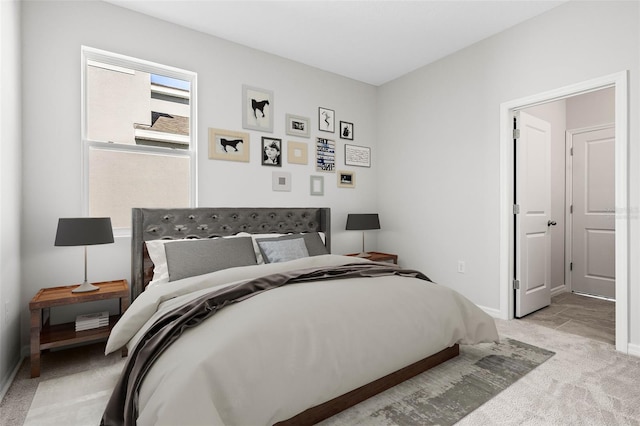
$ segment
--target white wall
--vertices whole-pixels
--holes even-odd
[[[0,197],[1,201],[0,208],[0,399],[5,391],[5,386],[20,358],[20,316],[26,314],[20,297],[21,287],[20,267],[21,185],[21,111],[20,88],[21,84],[20,69],[20,1],[0,1]]]
[[[23,230],[22,345],[28,345],[28,302],[39,288],[77,283],[83,275],[82,248],[53,247],[57,218],[81,215],[80,96],[80,46],[84,45],[184,69],[198,73],[198,193],[200,206],[324,206],[332,208],[333,232],[332,247],[335,254],[359,250],[360,234],[343,232],[348,212],[374,211],[377,199],[375,112],[376,91],[374,87],[174,25],[102,2],[30,1],[23,3],[23,83],[24,223]],[[251,163],[241,163],[209,160],[207,153],[207,128],[211,127],[242,131],[241,109],[242,83],[274,91],[274,137],[308,142],[311,162],[306,166],[284,164],[281,170],[292,172],[292,192],[272,192],[270,175],[274,169],[260,165],[260,132],[251,132]],[[314,174],[312,148],[317,131],[317,109],[321,106],[335,110],[336,125],[340,119],[354,123],[356,139],[351,143],[373,147],[374,165],[370,168],[353,168],[357,178],[355,189],[338,188],[335,174],[325,173],[325,197],[309,196],[309,175]],[[89,281],[130,278],[130,238],[117,238],[116,244],[89,247]],[[289,138],[285,133],[285,113],[311,117],[312,139]],[[336,133],[338,169],[344,169],[343,144]],[[56,322],[73,318],[74,312],[59,312]]]
[[[500,139],[499,108],[502,103],[629,69],[630,104],[629,188],[630,294],[630,342],[640,343],[640,232],[638,220],[640,185],[639,127],[640,15],[639,2],[580,2],[572,1],[380,87],[378,97],[379,134],[378,139],[380,214],[387,218],[378,240],[380,249],[398,252],[402,263],[422,270],[435,280],[459,291],[478,304],[498,312],[500,308],[499,243],[500,200],[499,157]],[[457,259],[467,261],[467,274],[456,273]]]

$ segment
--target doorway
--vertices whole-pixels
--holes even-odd
[[[506,319],[514,319],[515,293],[515,255],[516,251],[514,218],[515,183],[513,135],[513,121],[514,112],[527,108],[607,88],[613,88],[615,95],[615,226],[616,231],[615,246],[615,293],[617,301],[615,308],[615,333],[616,349],[628,354],[628,300],[629,286],[627,268],[629,263],[628,254],[628,197],[627,193],[628,181],[627,159],[628,155],[628,97],[627,86],[628,76],[626,71],[600,78],[501,104],[501,172],[500,249],[500,281],[501,291],[500,308],[502,317]]]

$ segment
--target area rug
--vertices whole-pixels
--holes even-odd
[[[503,338],[499,344],[483,344],[471,346],[461,345],[459,356],[413,378],[322,422],[322,426],[337,425],[389,426],[404,425],[452,425],[492,398],[538,366],[553,356],[554,352],[508,338]]]
[[[321,425],[365,425],[369,426],[416,425],[452,425],[554,355],[553,352],[509,338],[503,338],[499,344],[483,344],[472,346],[461,345],[459,356],[324,421]],[[44,381],[39,384],[24,424],[30,426],[64,425],[68,426],[98,424],[109,397],[124,364],[124,361],[106,367]]]

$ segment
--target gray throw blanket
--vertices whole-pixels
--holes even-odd
[[[120,425],[135,425],[138,414],[138,393],[144,377],[155,361],[169,345],[173,343],[186,329],[196,326],[226,306],[242,301],[266,291],[289,284],[317,280],[357,277],[373,277],[387,275],[398,275],[412,277],[430,281],[428,277],[418,271],[401,269],[390,264],[374,263],[356,263],[339,266],[299,270],[269,275],[239,283],[228,287],[215,289],[169,312],[157,320],[142,337],[129,357],[107,405],[100,424],[105,426]]]

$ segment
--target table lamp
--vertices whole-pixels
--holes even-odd
[[[81,292],[86,292],[99,290],[99,287],[90,284],[87,279],[87,246],[92,245],[113,243],[114,239],[110,217],[102,218],[93,218],[85,217],[83,218],[60,218],[58,224],[55,242],[55,246],[84,246],[84,282],[73,290],[74,293]]]
[[[348,214],[346,225],[346,230],[362,230],[362,252],[356,256],[361,257],[370,257],[369,253],[365,251],[364,231],[371,230],[380,229],[380,224],[378,214]]]

